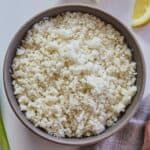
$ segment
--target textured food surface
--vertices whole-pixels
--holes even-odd
[[[120,113],[125,111],[127,105],[131,103],[132,98],[135,94],[137,89],[135,85],[136,77],[136,63],[132,61],[132,54],[130,49],[125,42],[123,36],[110,25],[91,15],[78,12],[67,12],[52,18],[46,18],[35,24],[27,33],[21,44],[18,48],[12,66],[12,83],[14,87],[14,93],[19,103],[21,111],[25,112],[26,117],[33,122],[36,127],[41,127],[51,135],[63,137],[79,137],[96,135],[104,131],[108,127],[113,125],[118,119]]]

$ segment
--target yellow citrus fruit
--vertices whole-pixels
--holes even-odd
[[[141,26],[149,22],[150,20],[150,0],[136,0],[135,5],[134,11],[132,19],[132,26],[135,27]]]

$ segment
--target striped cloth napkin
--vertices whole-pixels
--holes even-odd
[[[149,116],[150,118],[150,95],[143,100],[141,102],[140,106],[138,110],[134,116],[125,127],[118,132],[117,133],[98,144],[93,146],[85,147],[80,148],[80,150],[141,150],[142,144],[143,144],[144,132],[144,126],[148,118]]]

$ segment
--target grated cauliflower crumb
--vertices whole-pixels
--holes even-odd
[[[25,112],[27,119],[31,120],[36,127],[41,127],[51,135],[63,137],[80,137],[96,135],[101,133],[116,122],[121,113],[125,111],[127,105],[131,103],[133,97],[137,91],[137,87],[135,86],[136,76],[136,63],[132,61],[132,54],[126,43],[124,41],[124,37],[110,25],[91,15],[78,12],[67,12],[52,18],[45,18],[31,28],[16,51],[16,55],[12,64],[12,83],[14,87],[14,93],[20,105],[21,111]]]

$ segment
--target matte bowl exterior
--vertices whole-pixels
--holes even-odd
[[[49,9],[37,15],[31,19],[21,27],[21,28],[16,34],[12,40],[7,50],[7,51],[4,62],[3,71],[4,85],[6,94],[9,102],[12,108],[16,115],[22,122],[28,128],[37,135],[47,140],[62,144],[73,145],[88,145],[96,143],[110,136],[116,132],[123,127],[134,114],[138,107],[140,101],[142,97],[145,85],[145,66],[142,54],[137,42],[129,31],[120,21],[108,14],[96,8],[90,7],[92,6],[80,5],[62,5],[64,6],[59,6],[52,8]],[[107,23],[111,24],[123,35],[124,35],[126,41],[129,47],[131,48],[133,56],[133,60],[137,63],[137,79],[136,83],[137,87],[137,92],[133,99],[131,104],[128,107],[126,111],[120,118],[115,125],[112,126],[102,133],[96,136],[87,137],[81,138],[65,138],[55,137],[48,134],[44,131],[39,128],[36,128],[25,116],[23,112],[21,112],[19,105],[13,93],[12,79],[11,78],[10,72],[12,61],[15,56],[16,52],[16,49],[20,43],[20,42],[24,37],[26,33],[32,26],[34,24],[39,21],[44,17],[53,17],[67,11],[88,13],[93,15],[101,19]]]

